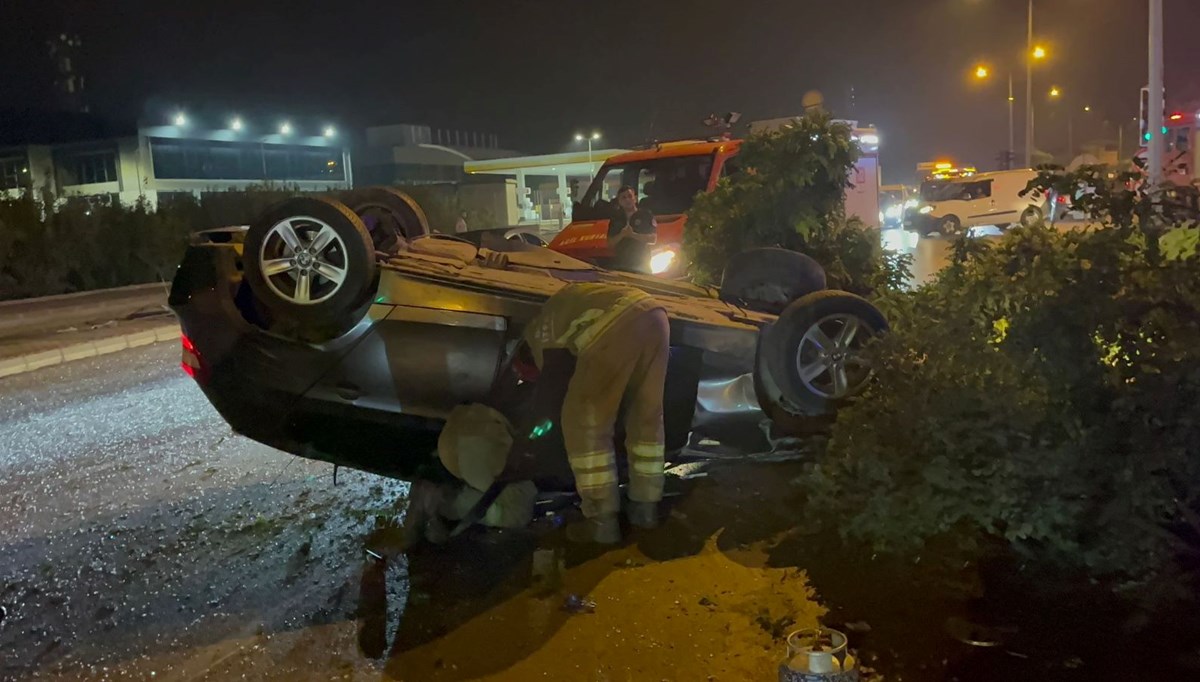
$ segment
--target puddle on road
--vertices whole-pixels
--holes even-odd
[[[633,534],[626,545],[607,551],[566,545],[552,516],[521,530],[472,529],[444,545],[412,545],[404,524],[406,510],[392,487],[290,488],[291,498],[238,495],[190,504],[205,511],[197,530],[159,530],[157,519],[194,515],[153,514],[117,536],[137,557],[138,532],[161,533],[175,558],[146,555],[147,564],[105,555],[123,580],[96,583],[90,568],[79,574],[83,591],[113,590],[106,595],[70,594],[72,611],[41,622],[8,618],[0,627],[0,646],[36,647],[42,658],[23,657],[22,668],[0,668],[0,677],[21,677],[38,668],[48,679],[225,679],[304,680],[347,679],[443,681],[474,680],[772,679],[788,631],[821,623],[847,631],[864,664],[889,675],[870,679],[1006,681],[1012,679],[1090,680],[1120,652],[1120,617],[1096,605],[1074,604],[1074,614],[1058,605],[999,592],[989,603],[966,601],[945,576],[875,558],[841,546],[834,535],[795,517],[797,491],[790,484],[803,463],[714,466],[710,476],[682,482],[660,529]],[[52,639],[86,613],[101,619],[55,647]],[[1000,645],[985,648],[962,643],[961,632],[1004,635]],[[570,595],[595,602],[594,613],[562,608]],[[1096,622],[1073,632],[1054,632],[1051,623],[1070,629],[1090,617]],[[28,606],[54,611],[52,602],[34,600]],[[166,591],[160,598],[138,596],[146,589]],[[1021,613],[1032,606],[1046,614]]]

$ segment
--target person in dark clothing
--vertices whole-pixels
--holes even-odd
[[[618,209],[610,220],[608,232],[608,245],[613,253],[612,269],[624,271],[650,274],[650,247],[657,242],[657,226],[653,214],[644,209],[639,209],[635,190],[629,186],[622,186],[617,195]]]

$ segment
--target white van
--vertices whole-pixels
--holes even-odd
[[[1029,183],[1037,177],[1037,171],[1025,169],[984,173],[966,177],[926,182],[921,189],[921,204],[906,216],[905,228],[925,235],[935,232],[945,235],[958,233],[963,229],[980,226],[995,226],[1002,229],[1016,222],[1027,226],[1039,223],[1048,215],[1049,201],[1045,193],[1033,191],[1021,196]]]

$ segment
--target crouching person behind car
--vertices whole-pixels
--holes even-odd
[[[456,521],[463,519],[505,472],[511,469],[508,458],[515,440],[511,423],[498,411],[481,403],[456,406],[449,415],[438,442],[438,457],[447,470],[466,485],[451,495],[445,496],[438,506],[437,514]],[[526,526],[532,520],[537,492],[535,485],[528,481],[513,481],[506,485],[479,520],[484,525],[503,528],[518,528]]]
[[[663,396],[669,351],[669,322],[665,311],[650,295],[630,287],[601,283],[577,283],[567,286],[548,300],[539,314],[526,327],[524,340],[539,371],[537,392],[560,393],[560,386],[566,387],[561,410],[561,427],[567,455],[581,501],[584,522],[567,527],[570,540],[611,544],[621,540],[618,518],[620,500],[614,441],[617,416],[624,400],[626,443],[629,467],[629,522],[638,527],[657,526],[657,504],[662,499],[664,460]],[[534,430],[529,434],[519,432],[513,451],[521,451]]]

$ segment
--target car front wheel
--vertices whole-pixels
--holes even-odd
[[[800,414],[815,415],[830,413],[839,405],[861,392],[871,377],[871,368],[862,353],[867,343],[887,329],[886,319],[876,307],[861,297],[842,291],[828,290],[810,294],[793,302],[766,333],[763,341],[761,371],[765,371],[788,412]]]

